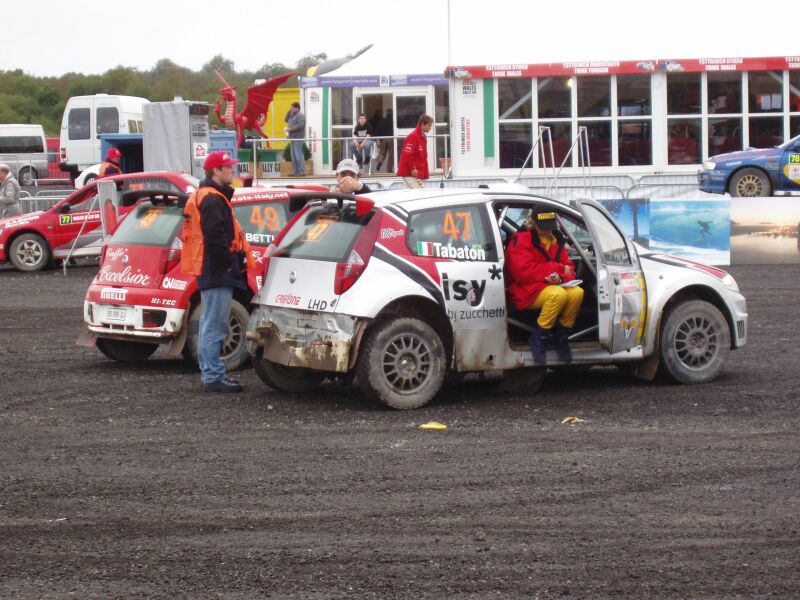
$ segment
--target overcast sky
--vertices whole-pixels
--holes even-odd
[[[19,4],[7,15],[0,38],[0,69],[20,69],[34,75],[60,75],[67,72],[101,73],[120,64],[148,71],[162,57],[196,70],[218,53],[233,61],[238,70],[254,70],[267,63],[281,62],[291,67],[303,54],[325,52],[330,59],[349,54],[370,43],[389,40],[400,53],[424,53],[427,49],[455,65],[556,62],[582,60],[621,60],[781,56],[800,54],[800,44],[792,31],[796,4],[787,0],[743,6],[728,3],[675,0],[660,3],[626,0],[549,2],[497,0],[482,2],[447,0],[372,0],[368,2],[338,2],[330,0],[301,0],[277,2],[258,0],[194,0],[190,2],[163,0],[103,0],[35,0],[27,10]],[[445,65],[436,61],[430,72],[440,72]]]

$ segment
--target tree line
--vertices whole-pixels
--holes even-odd
[[[36,77],[19,70],[0,71],[0,123],[19,124],[30,123],[43,125],[47,136],[59,136],[62,116],[67,100],[73,96],[101,93],[144,97],[151,101],[170,101],[177,95],[187,100],[213,102],[221,99],[218,90],[223,86],[213,71],[218,68],[230,85],[238,86],[237,110],[244,109],[245,91],[257,79],[268,79],[290,71],[305,74],[308,69],[327,60],[327,53],[305,54],[293,67],[278,63],[269,63],[254,71],[236,71],[233,61],[217,54],[197,72],[178,65],[166,58],[158,61],[152,69],[145,71],[123,66],[113,68],[100,75],[89,75],[71,72],[58,77]],[[282,87],[298,87],[298,76],[293,76]],[[357,56],[369,47],[360,50],[351,56]]]

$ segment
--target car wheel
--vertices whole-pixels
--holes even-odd
[[[721,312],[713,305],[704,301],[694,300],[681,303],[675,307],[666,315],[660,334],[660,372],[674,382],[690,384],[712,381],[719,373],[730,350],[730,333],[727,322]]]
[[[41,270],[50,265],[50,249],[48,244],[39,234],[28,233],[19,236],[12,243],[10,249],[9,258],[16,269],[28,272]]]
[[[97,179],[97,175],[91,174],[86,177],[83,182],[83,186],[87,185]]]
[[[729,185],[729,192],[732,197],[767,197],[771,195],[771,185],[769,180],[765,173],[757,169],[751,168],[746,168],[737,172],[733,177]]]
[[[360,387],[367,398],[377,400],[393,408],[404,410],[418,408],[428,403],[440,389],[446,374],[446,353],[440,338],[434,329],[421,320],[412,318],[401,318],[379,322],[370,329],[358,357],[357,376]]]
[[[152,344],[100,338],[96,343],[97,348],[107,357],[114,360],[125,363],[135,363],[144,361],[155,352],[159,344]]]
[[[27,186],[34,185],[35,181],[37,177],[37,173],[35,169],[31,167],[25,167],[19,171],[18,181],[21,186]]]
[[[232,299],[228,333],[222,345],[221,352],[221,358],[226,365],[228,371],[233,371],[242,367],[247,363],[249,356],[247,351],[245,335],[249,314],[246,308],[236,300]],[[187,325],[189,328],[186,341],[183,350],[183,356],[197,367],[199,359],[199,327],[201,306],[199,302],[191,312]]]
[[[260,357],[258,360],[254,360],[254,369],[259,378],[267,385],[277,390],[289,393],[302,393],[310,391],[319,386],[328,374],[300,367],[288,367]]]

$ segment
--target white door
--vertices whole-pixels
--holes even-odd
[[[406,136],[416,128],[419,117],[423,114],[433,115],[434,108],[431,90],[424,90],[395,92],[394,97],[395,140],[396,140],[395,156],[399,158],[403,142]],[[428,169],[433,172],[434,149],[433,140],[429,135],[428,140]]]
[[[66,159],[68,163],[78,165],[79,170],[83,170],[87,166],[100,162],[95,157],[94,144],[95,146],[93,111],[94,113],[93,101],[88,98],[85,102],[73,103],[68,109],[65,118],[66,131],[64,138],[67,155]]]
[[[593,200],[581,200],[577,203],[584,216],[594,242],[594,251],[597,261],[598,328],[600,345],[613,354],[640,345],[644,330],[647,302],[645,280],[634,248],[625,238],[609,213]]]

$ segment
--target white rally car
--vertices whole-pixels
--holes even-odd
[[[355,376],[365,395],[398,409],[420,408],[434,397],[447,374],[528,368],[544,375],[545,368],[534,364],[528,341],[534,316],[528,310],[518,314],[505,298],[504,243],[519,229],[533,206],[541,203],[557,213],[559,228],[568,239],[568,248],[586,295],[570,342],[574,365],[617,364],[625,370],[651,380],[659,371],[678,383],[703,383],[717,377],[730,350],[745,345],[747,328],[746,302],[732,276],[721,269],[650,251],[627,240],[608,212],[593,200],[578,200],[570,206],[511,188],[403,190],[311,202],[291,221],[268,249],[263,286],[253,301],[256,307],[248,323],[248,348],[260,379],[276,389],[295,393],[312,389],[327,376]],[[556,352],[548,348],[547,366],[560,366]]]

